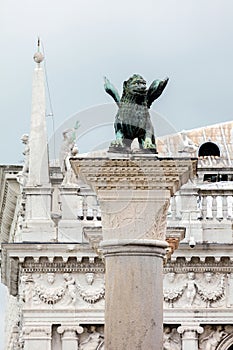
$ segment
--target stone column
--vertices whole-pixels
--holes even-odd
[[[166,190],[149,191],[136,189],[132,191],[124,190],[99,191],[99,201],[101,208],[103,229],[103,238],[102,247],[105,258],[106,273],[105,316],[105,349],[132,349],[136,348],[145,349],[162,349],[163,301],[162,281],[163,271],[163,259],[168,245],[163,239],[165,232],[165,221],[167,210],[169,206],[170,193]]]
[[[145,350],[161,350],[163,346],[163,292],[162,288],[163,272],[163,260],[168,244],[165,239],[167,210],[169,206],[171,196],[182,184],[186,182],[192,173],[192,162],[183,160],[160,160],[153,156],[130,157],[126,155],[116,160],[117,155],[109,154],[109,158],[80,158],[71,161],[73,169],[96,191],[101,210],[103,237],[102,247],[106,265],[105,326],[105,350],[114,350],[136,349]]]
[[[35,327],[37,326],[33,327],[24,327],[23,330],[24,337],[23,335],[24,343],[24,350],[43,350],[41,349],[51,350],[51,327],[47,326],[41,326]]]
[[[80,334],[83,332],[83,328],[79,326],[61,326],[57,328],[58,334],[59,332],[62,336],[62,350],[77,350],[78,348],[78,337],[77,333]]]
[[[200,326],[196,324],[184,324],[177,328],[178,333],[182,334],[182,350],[198,350],[198,334],[199,334],[203,333],[204,329]]]

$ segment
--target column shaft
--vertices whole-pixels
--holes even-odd
[[[116,246],[113,248],[104,248],[104,252],[106,261],[106,297],[105,320],[105,349],[110,350],[116,349],[119,350],[132,349],[149,350],[161,350],[163,341],[162,336],[163,315],[162,268],[164,248],[162,247],[131,244],[127,246]]]

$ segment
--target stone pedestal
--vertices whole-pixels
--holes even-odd
[[[81,197],[77,195],[79,190],[78,187],[71,186],[69,187],[60,187],[60,193],[62,212],[62,216],[59,222],[58,227],[58,242],[82,242],[82,230],[80,222],[77,220],[78,210],[82,205],[82,201]]]
[[[195,324],[188,324],[180,326],[177,330],[179,332],[178,333],[182,334],[182,350],[198,350],[198,334],[199,334],[203,333],[204,329],[200,326]]]
[[[51,218],[51,207],[52,193],[52,189],[50,185],[46,186],[38,187],[25,187],[24,189],[26,197],[25,220],[23,224],[22,231],[22,241],[33,241],[42,242],[55,241],[56,237],[56,232],[55,228],[54,223]]]
[[[165,239],[167,211],[170,203],[170,198],[179,187],[188,180],[193,173],[193,163],[189,160],[160,159],[150,155],[142,155],[138,157],[123,154],[118,160],[116,154],[105,158],[83,158],[79,156],[77,160],[71,160],[71,164],[77,175],[81,176],[97,193],[99,203],[101,209],[103,237],[102,247],[106,265],[105,342],[105,349],[112,350],[138,349],[143,350],[161,350],[163,346],[163,303],[162,280],[163,272],[162,268],[163,260],[168,244]]]
[[[43,350],[41,349],[51,350],[51,328],[46,326],[46,327],[41,326],[35,327],[37,326],[33,327],[26,327],[23,329],[24,335],[24,350]]]

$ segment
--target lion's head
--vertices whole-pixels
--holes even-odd
[[[123,92],[122,96],[121,101],[126,102],[135,102],[139,104],[143,104],[146,100],[146,96],[147,92],[146,82],[143,78],[143,77],[137,74],[135,74],[123,83]]]

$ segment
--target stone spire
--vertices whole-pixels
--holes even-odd
[[[27,186],[41,186],[49,184],[49,169],[48,152],[47,145],[46,122],[46,116],[45,109],[46,111],[45,90],[44,71],[40,64],[44,58],[40,50],[40,41],[38,38],[38,50],[34,56],[34,60],[36,64],[33,77],[32,96],[31,126],[30,132],[29,143],[30,154],[29,155],[29,174],[28,179]]]
[[[29,166],[28,179],[24,190],[26,199],[25,216],[25,220],[22,231],[22,241],[47,242],[56,240],[56,231],[51,217],[52,205],[52,188],[49,176],[49,166],[47,142],[46,123],[46,108],[45,91],[44,72],[41,63],[43,60],[43,56],[40,50],[40,42],[38,39],[38,50],[34,56],[34,61],[36,62],[36,66],[33,77],[32,98],[31,126],[29,138]]]

